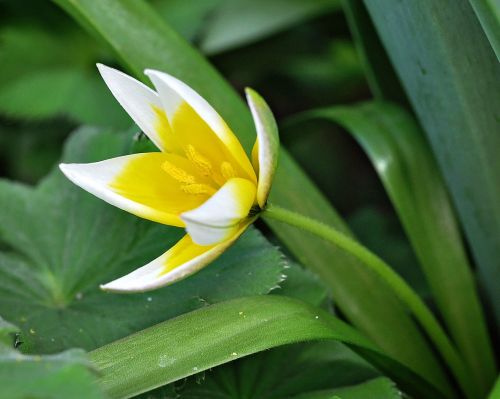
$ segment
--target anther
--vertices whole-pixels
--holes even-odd
[[[220,168],[222,176],[227,180],[236,177],[236,174],[233,167],[229,162],[225,161],[221,164]]]
[[[196,184],[186,184],[181,186],[181,189],[185,192],[189,194],[205,194],[212,195],[216,193],[216,190],[212,187],[206,184],[194,183]]]
[[[195,177],[191,175],[184,170],[174,165],[168,161],[165,161],[162,165],[162,169],[166,172],[174,179],[181,183],[191,184],[195,183]]]
[[[206,176],[210,176],[212,173],[212,165],[209,160],[202,155],[198,152],[196,150],[193,145],[187,145],[185,149],[186,155],[189,160],[196,166],[202,175]]]

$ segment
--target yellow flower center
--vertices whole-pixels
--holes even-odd
[[[198,181],[194,175],[168,161],[164,161],[161,168],[170,176],[181,184],[181,190],[189,194],[197,195],[202,194],[212,195],[228,180],[238,176],[230,162],[224,161],[220,164],[219,171],[213,168],[212,162],[197,150],[193,145],[190,144],[185,147],[185,153],[186,157],[194,166],[201,176],[211,178],[213,185]]]

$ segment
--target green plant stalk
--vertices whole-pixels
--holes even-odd
[[[419,127],[410,115],[401,108],[386,102],[369,102],[351,106],[336,106],[310,111],[291,118],[290,122],[295,123],[314,118],[325,119],[339,124],[355,138],[370,158],[392,202],[410,241],[431,289],[432,295],[448,332],[458,351],[473,372],[472,379],[478,387],[482,387],[484,395],[490,384],[487,375],[495,370],[493,352],[487,329],[484,315],[476,288],[476,283],[463,246],[457,221],[441,175]]]
[[[263,217],[276,220],[304,230],[322,238],[348,252],[359,260],[384,280],[402,302],[410,309],[440,353],[443,358],[450,368],[457,382],[468,398],[479,398],[477,392],[469,378],[470,374],[460,356],[434,316],[421,299],[407,283],[388,265],[376,255],[357,242],[333,228],[310,218],[274,205],[270,205],[263,211]]]

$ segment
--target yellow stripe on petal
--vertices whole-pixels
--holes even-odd
[[[195,273],[213,261],[235,242],[240,235],[246,230],[253,220],[249,220],[240,226],[239,230],[228,240],[216,245],[206,246],[201,246],[194,243],[189,235],[184,236],[181,240],[165,253],[148,264],[123,277],[101,286],[101,289],[108,291],[125,293],[142,292],[153,290],[173,283],[185,278]]]
[[[124,156],[89,164],[64,164],[60,166],[62,170],[70,180],[91,193],[113,205],[141,217],[165,224],[183,227],[184,223],[179,216],[183,212],[198,207],[208,199],[216,190],[207,179],[199,175],[191,163],[186,159],[173,154],[157,153],[147,153]],[[185,187],[193,184],[206,185],[206,189],[193,193]],[[169,165],[176,169],[171,169]]]
[[[182,148],[180,148],[178,143],[175,139],[170,123],[166,114],[162,107],[155,104],[150,104],[150,108],[151,108],[155,116],[154,123],[154,130],[159,142],[161,143],[161,147],[162,151],[172,153],[176,153],[178,154],[182,152]]]
[[[158,92],[162,101],[168,120],[179,145],[174,145],[168,148],[177,148],[173,152],[181,154],[178,150],[180,146],[185,150],[186,146],[191,145],[211,161],[217,169],[216,174],[222,161],[228,161],[236,171],[237,176],[256,182],[256,176],[248,157],[238,139],[217,112],[197,93],[184,83],[165,73],[146,69],[145,73],[150,77]]]
[[[256,198],[256,187],[254,183],[248,180],[240,178],[232,178],[212,196],[205,202],[195,209],[182,213],[181,218],[185,223],[187,232],[196,244],[203,245],[210,245],[218,243],[228,239],[238,231],[240,223],[248,217],[251,209],[255,202]]]
[[[251,153],[252,163],[253,167],[257,175],[259,176],[260,171],[259,164],[259,140],[257,136]]]

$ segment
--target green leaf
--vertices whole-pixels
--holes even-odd
[[[83,351],[78,349],[73,349],[54,355],[24,355],[15,350],[13,345],[15,341],[12,334],[10,343],[0,341],[0,385],[2,389],[2,397],[11,399],[34,398],[47,399],[51,398],[104,399],[102,392],[95,382],[95,378],[90,369],[90,365]],[[4,337],[17,331],[17,328],[0,318],[0,336]]]
[[[365,361],[342,344],[335,342],[322,341],[284,346],[261,352],[195,375],[183,383],[174,383],[144,394],[144,399],[163,398],[171,396],[186,399],[203,397],[207,399],[238,398],[242,397],[260,399],[284,398],[308,390],[324,389],[355,384],[376,376],[377,372]],[[316,276],[292,262],[287,261],[288,266],[285,271],[286,278],[272,294],[295,298],[315,306],[327,304],[327,291]]]
[[[373,252],[376,253],[400,274],[422,298],[430,300],[430,291],[425,277],[420,267],[411,245],[406,237],[404,232],[397,217],[392,218],[388,216],[388,212],[384,209],[372,206],[368,206],[359,209],[349,216],[348,220],[349,224],[359,241]]]
[[[144,79],[143,70],[149,68],[163,70],[183,80],[197,91],[218,110],[231,127],[248,151],[255,141],[255,130],[248,109],[241,99],[215,69],[163,22],[145,2],[106,0],[57,0],[56,2],[72,14],[81,24],[108,43],[129,70],[140,79]],[[383,350],[397,358],[404,364],[424,374],[429,373],[436,376],[442,375],[434,357],[422,335],[394,296],[375,275],[350,256],[324,242],[293,228],[270,222],[271,228],[300,262],[318,273],[332,291],[337,303],[348,319],[377,343]],[[286,152],[282,151],[270,198],[273,203],[280,204],[325,222],[347,232],[346,226],[324,197]]]
[[[283,282],[280,283],[279,289],[274,290],[271,294],[285,296],[295,298],[315,306],[319,306],[325,303],[328,299],[328,289],[320,280],[318,276],[314,274],[309,270],[303,268],[294,262],[288,260],[284,273],[286,277]]]
[[[460,231],[445,187],[431,152],[414,120],[402,109],[388,103],[371,102],[351,107],[333,107],[306,113],[304,117],[323,118],[339,123],[351,133],[365,150],[377,171],[407,233],[425,274],[434,298],[456,344],[474,376],[476,385],[487,385],[495,369],[492,348],[471,270],[460,235]]]
[[[491,45],[496,54],[497,57],[500,61],[500,2],[497,0],[469,0],[469,1],[481,23],[483,29],[486,34]]]
[[[321,341],[282,346],[257,353],[220,366],[208,371],[204,371],[189,378],[183,383],[175,383],[144,394],[144,399],[162,398],[174,396],[180,399],[237,399],[241,398],[252,399],[273,399],[288,398],[302,392],[315,390],[326,389],[357,384],[378,375],[377,371],[344,345],[333,341]]]
[[[271,35],[312,17],[334,11],[340,8],[339,0],[226,0],[215,9],[209,21],[205,27],[200,42],[201,51],[210,55],[233,49],[258,40]]]
[[[418,1],[383,0],[375,2],[365,2],[379,33],[433,149],[450,191],[478,266],[480,279],[486,290],[486,299],[496,315],[496,321],[500,323],[500,291],[497,286],[500,279],[500,265],[498,254],[500,243],[500,161],[497,150],[500,146],[499,123],[500,95],[500,65],[468,1],[464,0],[443,0],[437,5],[432,0]],[[483,393],[494,377],[491,366],[487,365],[483,375],[484,381],[480,386]]]
[[[500,397],[500,376],[497,376],[497,378],[493,387],[491,391],[488,396],[488,399],[499,399]]]
[[[220,5],[223,4],[224,0],[184,1],[186,0],[153,0],[151,3],[160,15],[167,23],[187,40],[193,42],[197,42],[202,35],[208,23]]]
[[[379,378],[354,386],[340,389],[318,392],[313,392],[296,396],[292,399],[333,399],[337,398],[342,399],[398,399],[402,398],[401,393],[389,379],[385,378]]]
[[[287,344],[313,340],[334,340],[346,343],[388,374],[410,392],[423,397],[439,398],[443,397],[417,376],[384,355],[371,343],[349,325],[321,310],[293,299],[276,296],[258,296],[238,299],[210,306],[178,317],[98,349],[90,353],[91,360],[100,373],[100,381],[106,392],[113,398],[129,397],[200,372],[221,364],[270,348]]]
[[[13,338],[14,336],[19,330],[17,327],[0,317],[0,350],[2,353],[5,349],[5,347],[14,346],[15,342]]]
[[[92,349],[132,333],[158,322],[215,302],[246,295],[266,294],[282,280],[283,261],[280,252],[266,241],[256,230],[252,229],[218,260],[192,277],[169,287],[145,294],[121,295],[105,293],[98,289],[98,285],[112,280],[146,263],[163,253],[185,233],[181,230],[145,221],[117,209],[73,185],[56,169],[51,175],[35,188],[0,180],[0,237],[12,250],[8,252],[0,252],[0,314],[21,326],[29,350],[33,352],[52,352],[75,346]],[[83,128],[71,138],[65,153],[65,161],[95,161],[126,153],[130,143],[130,134],[100,133],[95,129]]]
[[[370,88],[375,98],[379,100],[392,101],[405,104],[407,103],[406,97],[394,69],[389,60],[368,13],[363,3],[363,0],[343,0],[342,5],[357,49],[364,66],[365,74]]]
[[[79,122],[124,128],[130,125],[129,119],[117,103],[96,72],[94,64],[99,49],[89,38],[71,29],[65,30],[63,34],[56,30],[52,32],[40,27],[19,25],[20,26],[3,28],[0,32],[0,63],[2,67],[2,75],[0,79],[0,113],[16,119],[44,119],[63,115]]]

